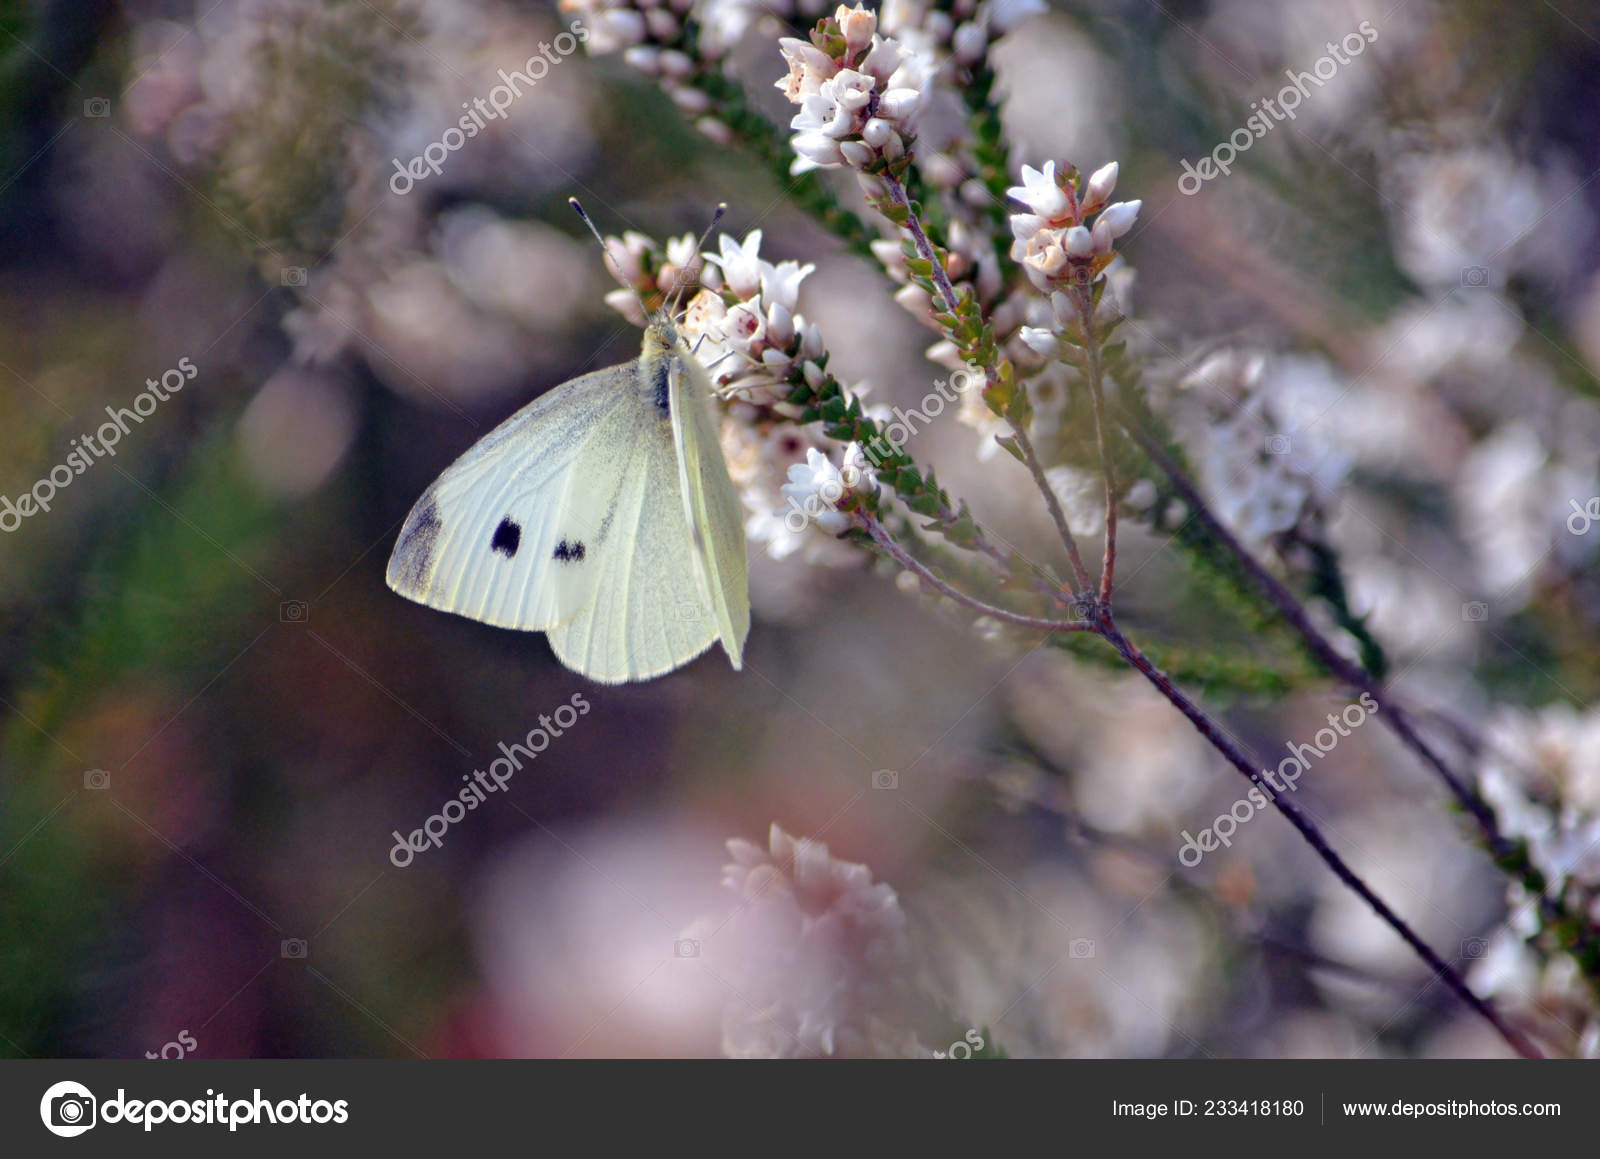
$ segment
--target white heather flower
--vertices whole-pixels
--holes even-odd
[[[1076,535],[1090,537],[1100,534],[1104,527],[1104,492],[1102,479],[1099,474],[1064,465],[1046,469],[1045,477],[1061,506],[1069,527]]]
[[[907,978],[911,972],[907,919],[891,886],[875,882],[869,867],[833,858],[824,843],[792,837],[774,824],[767,849],[737,838],[727,844],[733,860],[723,871],[723,883],[741,902],[725,923],[701,922],[690,933],[701,933],[707,960],[726,975],[730,997],[724,1013],[724,1054],[737,1058],[810,1057],[914,1057],[923,1053],[913,1030]]]
[[[862,8],[839,7],[838,17],[847,42],[844,58],[835,60],[806,42],[788,38],[780,43],[790,71],[777,85],[799,109],[790,122],[795,159],[790,171],[797,174],[816,168],[851,167],[865,171],[881,156],[892,159],[904,155],[907,139],[915,136],[916,120],[924,106],[930,73],[925,64],[892,41],[875,35],[876,17]],[[876,97],[875,118],[865,115]],[[840,67],[861,57],[858,68]]]
[[[787,76],[775,84],[791,103],[799,103],[802,97],[818,92],[822,84],[837,74],[838,66],[834,60],[807,41],[786,37],[780,39],[780,48],[790,70]]]
[[[791,173],[797,176],[813,168],[841,168],[847,163],[839,142],[822,133],[798,133],[792,140],[792,145],[797,155],[796,159],[791,165]]]
[[[1005,35],[1029,17],[1048,11],[1048,6],[1041,0],[992,0],[988,14],[988,23],[996,36]]]
[[[759,255],[762,231],[752,229],[741,244],[725,233],[719,238],[720,253],[706,257],[721,270],[726,288],[741,298],[750,299],[758,295],[762,288],[762,262]]]
[[[756,307],[741,303],[729,308],[721,325],[724,337],[735,349],[749,357],[757,356],[752,347],[764,337],[764,320]]]
[[[586,47],[590,55],[602,55],[642,43],[649,34],[644,14],[633,8],[605,8],[584,22],[592,32]],[[571,10],[578,10],[575,4]]]
[[[965,65],[975,64],[983,58],[988,46],[988,34],[979,23],[967,22],[957,27],[952,36],[951,46],[952,54],[958,63]]]
[[[808,449],[806,463],[792,465],[788,471],[789,481],[779,489],[786,504],[785,512],[797,526],[807,519],[814,521],[824,532],[837,536],[850,527],[850,518],[836,508],[847,494],[872,485],[872,477],[858,446],[852,443],[845,450],[843,468],[836,466],[825,454],[814,448]]]
[[[698,45],[701,57],[710,60],[718,60],[726,56],[740,41],[749,27],[760,14],[764,5],[745,0],[702,0],[694,6],[694,18],[702,28]],[[674,3],[673,6],[686,14],[691,5]],[[647,6],[652,0],[644,0]]]
[[[876,117],[867,121],[862,131],[862,135],[867,144],[878,150],[884,149],[889,143],[890,139],[896,136],[888,121]]]
[[[878,115],[885,120],[898,122],[908,128],[913,128],[926,101],[924,89],[904,86],[897,86],[887,90],[879,100]]]
[[[1045,220],[1040,215],[1017,213],[1010,216],[1010,223],[1014,240],[1010,255],[1019,262],[1025,256],[1029,242],[1046,228]]]
[[[1033,413],[1029,431],[1042,445],[1059,434],[1069,399],[1069,385],[1074,373],[1060,362],[1050,364],[1027,382],[1030,405]]]
[[[1019,332],[1019,339],[1032,350],[1046,358],[1055,358],[1061,353],[1060,340],[1051,330],[1039,327],[1023,326]]]
[[[1104,225],[1112,238],[1124,236],[1135,224],[1142,203],[1139,199],[1128,202],[1119,202],[1107,207],[1096,220],[1096,228]]]
[[[846,140],[839,143],[839,151],[841,156],[850,167],[857,169],[864,169],[871,164],[875,157],[875,152],[871,146],[860,140]]]
[[[887,89],[891,80],[901,68],[907,56],[899,43],[892,39],[878,38],[871,51],[858,67],[860,71],[873,77],[880,87]]]
[[[1058,224],[1064,221],[1070,204],[1067,195],[1057,183],[1055,173],[1055,161],[1047,162],[1042,170],[1036,170],[1026,164],[1022,168],[1023,185],[1008,188],[1007,195],[1017,201],[1028,206],[1032,213],[1052,224]]]
[[[661,70],[660,66],[661,50],[657,45],[636,45],[623,51],[623,60],[632,68],[651,76],[658,76]]]
[[[1022,260],[1030,276],[1041,289],[1047,288],[1049,280],[1055,277],[1068,265],[1069,256],[1061,244],[1060,231],[1046,230],[1035,235],[1028,243]]]
[[[774,301],[768,306],[765,324],[765,331],[769,340],[776,346],[786,348],[795,336],[794,316],[788,307],[781,301]],[[778,349],[765,352],[770,355],[779,355]]]
[[[853,8],[847,8],[841,4],[837,10],[836,16],[846,43],[846,50],[853,57],[872,43],[877,27],[877,16],[859,4]]]
[[[1090,231],[1082,226],[1073,226],[1065,232],[1064,247],[1068,255],[1073,258],[1080,259],[1089,257],[1094,251],[1094,241]]]
[[[1155,502],[1158,496],[1157,489],[1153,481],[1147,478],[1141,478],[1130,487],[1124,497],[1124,502],[1133,510],[1142,512],[1148,510]]]
[[[875,79],[864,73],[846,68],[822,84],[820,91],[834,98],[842,108],[852,115],[864,109],[870,101],[876,86]]]
[[[1119,174],[1119,164],[1113,161],[1096,170],[1090,177],[1084,188],[1083,197],[1082,212],[1086,214],[1094,212],[1106,203],[1114,190]]]

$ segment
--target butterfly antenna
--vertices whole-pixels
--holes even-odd
[[[648,321],[652,314],[637,287],[620,276],[620,271],[614,268],[605,240],[576,197],[569,199],[569,204],[582,220],[601,247],[604,262],[611,268],[615,277],[633,293],[641,308],[642,316]]]
[[[707,228],[702,235],[696,247],[695,256],[703,264],[705,260],[702,253],[711,235],[727,211],[727,203],[719,203]],[[690,283],[690,279],[684,278],[675,289],[673,297],[667,308],[668,317],[675,317],[683,294]],[[698,276],[694,281],[699,282]]]

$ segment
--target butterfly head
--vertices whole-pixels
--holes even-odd
[[[683,340],[672,316],[664,310],[651,317],[644,334],[642,345],[643,353],[647,358],[652,356],[660,357],[680,350]]]
[[[676,325],[689,293],[700,285],[699,272],[704,258],[697,258],[728,208],[725,203],[719,203],[711,221],[696,248],[696,260],[691,259],[680,273],[669,297],[657,310],[651,311],[637,287],[624,281],[625,286],[633,292],[643,314],[648,319],[644,341],[644,353],[666,353],[678,349],[683,342]],[[604,252],[607,243],[576,198],[569,198],[569,203],[587,226]]]

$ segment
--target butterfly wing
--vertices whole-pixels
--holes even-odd
[[[416,504],[403,526],[386,573],[390,587],[408,599],[497,626],[546,631],[557,658],[573,670],[605,684],[646,679],[669,672],[701,654],[719,637],[718,619],[705,593],[684,508],[671,422],[651,396],[641,392],[638,361],[581,377],[546,394],[503,423],[446,470]]]
[[[419,603],[497,626],[544,631],[574,616],[592,599],[599,572],[592,562],[609,530],[607,517],[627,490],[626,458],[616,457],[615,448],[629,441],[629,408],[636,395],[632,364],[586,374],[550,391],[509,418],[452,464],[418,501],[407,517],[388,564],[386,579],[392,590]]]
[[[690,529],[704,598],[708,599],[716,621],[717,634],[735,670],[742,668],[742,650],[749,630],[750,614],[743,504],[731,480],[721,448],[710,380],[700,365],[679,343],[671,362],[669,394],[676,465],[684,512]]]

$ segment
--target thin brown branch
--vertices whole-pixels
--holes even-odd
[[[1072,297],[1077,309],[1083,333],[1083,349],[1087,360],[1086,374],[1091,396],[1098,450],[1105,490],[1105,526],[1099,602],[1106,608],[1110,608],[1113,594],[1117,544],[1117,486],[1114,467],[1107,443],[1102,361],[1099,339],[1093,328],[1094,303],[1091,285],[1083,284],[1075,287]]]
[[[1330,846],[1314,822],[1293,802],[1272,790],[1242,749],[1107,619],[1099,633],[1173,704],[1235,769],[1264,794],[1343,883],[1357,895],[1418,954],[1440,980],[1465,1003],[1488,1022],[1517,1053],[1526,1058],[1544,1057],[1536,1045],[1518,1029],[1510,1025],[1487,1001],[1475,994],[1456,970],[1443,960],[1417,933],[1368,886]]]
[[[1061,621],[1024,615],[984,602],[953,587],[905,551],[883,524],[866,511],[856,511],[853,517],[883,550],[901,566],[935,590],[973,611],[1011,625],[1048,633],[1096,631],[1096,626],[1091,621]]]
[[[1092,582],[1058,499],[1048,482],[1027,432],[1013,425],[1013,436],[1021,456],[1045,502],[1060,539],[1068,555],[1074,578],[1074,596],[1089,594],[1093,587]],[[933,282],[947,310],[953,312],[958,309],[959,299],[937,250],[928,237],[903,184],[894,177],[884,174],[880,176],[891,199],[906,215],[906,228],[923,260],[931,266]],[[987,384],[994,385],[999,381],[999,367],[992,362],[982,367]]]

